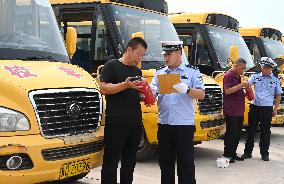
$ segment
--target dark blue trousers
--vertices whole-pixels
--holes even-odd
[[[177,166],[178,184],[196,184],[195,176],[194,153],[194,147],[193,140],[195,129],[194,125],[181,125],[177,126],[169,125],[165,125],[159,124],[158,129],[159,153],[159,163],[161,171],[161,184],[175,184],[175,162],[177,159]]]

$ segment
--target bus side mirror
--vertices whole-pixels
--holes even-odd
[[[103,68],[104,66],[105,65],[100,65],[97,70],[97,74],[96,72],[97,76],[100,76]]]
[[[280,68],[280,73],[283,74],[284,74],[284,65],[282,65],[278,68]]]
[[[236,46],[232,46],[230,47],[229,60],[232,62],[228,64],[231,65],[236,61],[237,61],[238,57],[239,59],[239,54],[238,47]]]
[[[280,55],[276,58],[279,60],[275,63],[278,63],[276,64],[281,63],[279,64],[280,68],[280,73],[283,74],[284,74],[284,60],[283,62],[284,58],[284,55]]]
[[[189,47],[187,46],[182,47],[184,48],[184,53],[185,51],[186,58],[188,58],[189,52]]]
[[[75,55],[76,50],[77,40],[77,33],[75,28],[73,27],[69,27],[67,28],[66,39],[66,47],[70,57],[72,60],[74,53]]]
[[[137,68],[141,69],[142,67],[142,63],[140,61],[137,66]]]
[[[141,32],[136,32],[132,34],[132,38],[138,37],[143,39],[144,40],[145,40],[144,36],[145,37],[143,33]]]

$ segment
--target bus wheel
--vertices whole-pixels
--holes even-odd
[[[218,139],[224,140],[225,138],[225,134],[221,134],[223,135],[220,135]]]
[[[147,138],[145,130],[143,128],[141,138],[137,154],[136,158],[138,159],[136,160],[141,160],[146,157],[149,156],[151,156],[155,151],[157,147],[156,145],[152,144],[149,143]]]

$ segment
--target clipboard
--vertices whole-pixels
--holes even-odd
[[[175,89],[173,88],[173,84],[174,85],[181,82],[181,81],[180,77],[181,78],[180,74],[164,74],[156,76],[158,77],[158,81],[160,92],[160,94],[166,94],[177,93]]]

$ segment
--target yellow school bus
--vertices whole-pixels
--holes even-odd
[[[284,89],[284,83],[283,85],[284,79],[283,69],[284,67],[284,46],[282,43],[282,33],[278,30],[271,28],[266,28],[262,27],[264,28],[240,28],[240,33],[244,39],[250,51],[250,52],[253,57],[259,71],[260,71],[260,69],[259,62],[261,57],[269,57],[275,60],[277,64],[280,71],[279,77],[282,83],[282,89]],[[283,124],[284,120],[284,95],[282,95],[280,108],[279,108],[277,116],[273,118],[272,123],[273,125],[282,124]]]
[[[66,34],[66,29],[70,27],[76,28],[78,39],[77,47],[87,53],[89,60],[86,61],[89,67],[85,69],[90,73],[94,72],[108,60],[111,58],[120,58],[127,43],[131,38],[134,33],[141,32],[148,45],[146,54],[141,64],[143,75],[150,83],[157,68],[164,66],[161,44],[159,42],[163,40],[180,40],[169,18],[165,13],[167,13],[167,6],[165,0],[144,1],[142,9],[140,1],[124,1],[125,4],[118,3],[106,0],[102,1],[98,1],[92,0],[86,1],[61,1],[51,0],[56,17],[64,35]],[[196,130],[194,140],[196,143],[217,138],[224,133],[224,122],[222,112],[222,94],[221,89],[215,81],[210,77],[203,75],[206,89],[206,96],[205,100],[199,100],[195,102],[196,116],[195,115]],[[150,107],[145,107],[142,101],[143,123],[144,130],[139,147],[137,158],[141,159],[153,153],[157,146],[157,130],[158,112],[157,105]],[[183,54],[183,62],[188,63],[185,54]],[[80,65],[85,62],[79,62]]]
[[[246,71],[249,76],[250,72],[254,73],[255,66],[254,62],[244,40],[239,33],[239,22],[231,16],[220,13],[209,12],[207,13],[180,13],[171,15],[171,20],[180,38],[188,48],[189,52],[188,57],[190,64],[197,65],[202,73],[214,77],[220,86],[223,86],[223,80],[224,72],[231,68],[232,61],[233,61],[240,57],[247,61],[247,67]],[[244,125],[248,125],[248,111],[250,102],[246,99],[244,118]]]
[[[104,122],[102,122],[102,98],[97,85],[92,76],[82,69],[76,66],[68,64],[69,58],[49,0],[1,0],[0,5],[0,76],[0,167],[0,184],[26,184],[46,182],[60,180],[66,182],[71,182],[82,178],[93,168],[101,165],[103,153],[103,136]]]

